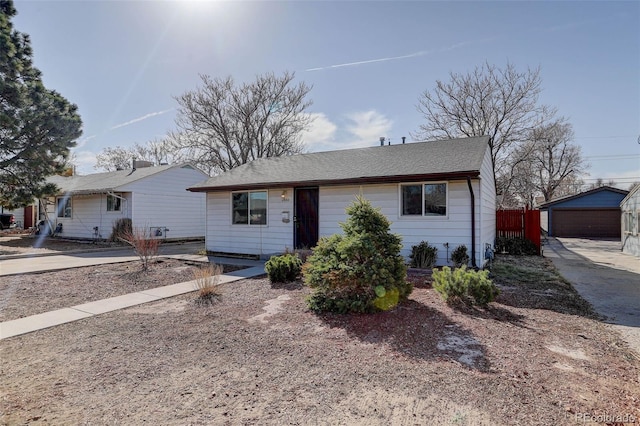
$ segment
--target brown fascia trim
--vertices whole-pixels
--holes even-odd
[[[373,184],[396,183],[445,180],[466,180],[467,178],[474,179],[480,176],[479,171],[463,171],[465,172],[426,174],[389,176],[368,177],[332,180],[318,180],[297,182],[257,183],[253,184],[187,188],[188,191],[195,192],[224,192],[246,190],[287,188],[296,187],[331,186],[338,186],[358,184]]]

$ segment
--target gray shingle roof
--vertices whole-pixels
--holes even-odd
[[[156,174],[174,167],[179,167],[176,165],[162,165],[164,166],[147,167],[109,172],[67,177],[57,176],[52,176],[47,179],[48,182],[56,184],[60,190],[60,193],[85,194],[98,193],[104,193],[117,190],[118,188],[136,181],[143,178]]]
[[[556,198],[540,204],[538,208],[545,211],[548,207],[571,200],[579,198],[603,191],[614,192],[623,195],[628,195],[629,191],[624,190],[617,188],[609,186],[604,186],[581,192],[577,194],[568,195]]]
[[[192,191],[215,191],[289,186],[322,185],[357,183],[394,182],[427,179],[444,179],[454,177],[478,176],[488,146],[489,136],[380,146],[365,148],[311,153],[261,159],[256,160],[209,179],[188,189]]]

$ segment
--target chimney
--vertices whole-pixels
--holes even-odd
[[[137,158],[133,157],[132,162],[132,170],[134,170],[135,172],[136,168],[136,159]]]
[[[402,139],[402,144],[405,144],[406,137],[404,136],[400,139]]]

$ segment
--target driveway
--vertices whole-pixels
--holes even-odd
[[[596,311],[605,317],[605,322],[609,323],[620,332],[630,345],[640,354],[640,259],[621,252],[619,241],[594,240],[569,238],[550,238],[544,247],[544,255],[552,261],[564,278],[570,281],[581,295],[592,304]]]

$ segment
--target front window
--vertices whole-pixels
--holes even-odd
[[[401,214],[404,216],[432,216],[441,217],[447,215],[447,183],[426,183],[424,184],[419,184],[401,185]]]
[[[242,192],[232,193],[232,224],[265,225],[267,222],[267,191],[255,191],[251,192]]]
[[[119,197],[112,195],[107,195],[107,211],[112,212],[122,211],[121,210],[121,203],[122,199]]]
[[[72,218],[72,206],[71,197],[60,197],[62,198],[57,198],[56,203],[57,213],[57,217],[62,218]]]

